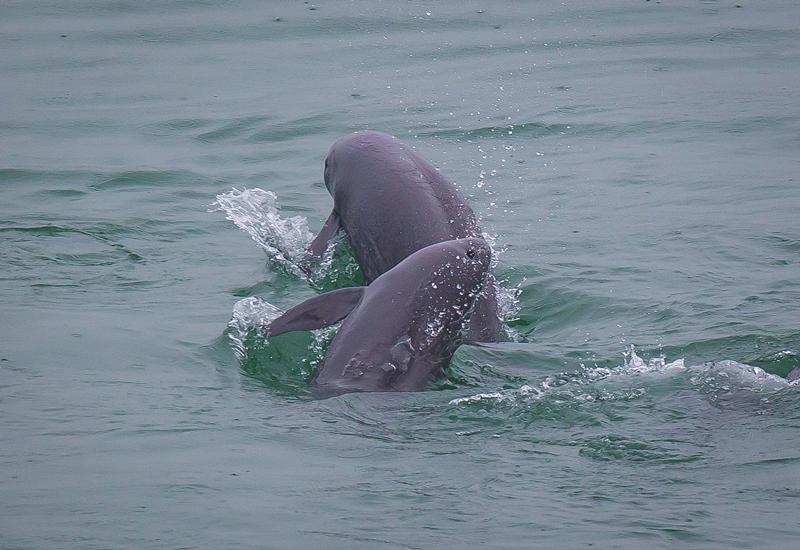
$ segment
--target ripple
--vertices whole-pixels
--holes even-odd
[[[610,133],[614,132],[614,127],[602,124],[578,123],[557,123],[535,122],[518,123],[481,127],[469,129],[440,129],[415,132],[419,135],[442,138],[454,138],[466,140],[479,140],[497,138],[507,139],[512,138],[539,138],[570,135],[575,136],[590,136]]]
[[[194,118],[178,118],[150,124],[143,127],[150,133],[157,136],[163,136],[191,134],[198,130],[202,129],[214,124],[216,122],[210,119]]]
[[[246,141],[248,143],[271,143],[289,141],[298,137],[317,134],[327,131],[334,119],[333,115],[329,114],[319,114],[271,125],[267,128],[258,131],[249,136]]]
[[[134,252],[124,245],[104,235],[106,226],[99,227],[96,231],[52,225],[23,227],[25,226],[0,228],[0,232],[11,233],[20,233],[40,237],[58,238],[63,237],[68,238],[72,235],[84,236],[99,242],[124,255],[125,259],[135,262],[143,261],[143,257]],[[75,265],[109,265],[116,262],[117,258],[109,256],[104,252],[67,253],[60,250],[48,253],[39,252],[38,259],[48,259],[57,263],[65,263]],[[42,251],[49,249],[42,241],[35,241],[34,246]],[[63,250],[75,247],[74,241],[70,241],[70,246],[58,247],[53,243],[49,246]]]
[[[186,185],[195,185],[200,181],[209,181],[207,177],[184,171],[142,170],[128,171],[117,174],[89,186],[93,189],[99,191],[111,191],[128,190],[152,187],[160,187],[169,188]]]
[[[656,445],[650,442],[640,440],[617,434],[609,434],[589,439],[584,442],[583,446],[579,451],[580,455],[591,459],[605,461],[651,462],[660,463],[675,463],[692,462],[700,459],[701,455],[684,455],[680,452]]]
[[[236,118],[220,123],[214,124],[215,128],[209,130],[197,135],[195,138],[200,141],[209,143],[220,142],[251,135],[253,131],[267,122],[273,119],[273,117],[261,116],[252,116],[248,117]]]
[[[41,183],[48,182],[63,185],[65,181],[83,181],[90,182],[97,178],[97,174],[93,172],[78,170],[38,170],[10,168],[0,169],[0,181],[7,183]],[[56,191],[62,191],[58,189]]]

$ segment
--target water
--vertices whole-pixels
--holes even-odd
[[[800,364],[800,225],[798,221],[800,10],[795,2],[427,2],[119,2],[4,2],[0,9],[0,305],[0,546],[7,548],[266,548],[595,547],[794,548],[800,534],[800,392],[781,378]],[[447,378],[425,393],[310,398],[306,384],[332,333],[290,335],[264,343],[252,322],[327,289],[359,281],[345,246],[330,252],[326,265],[308,281],[293,269],[296,249],[327,217],[331,201],[321,182],[325,151],[338,136],[364,127],[389,131],[415,147],[460,185],[501,252],[497,272],[505,288],[520,291],[505,343],[460,348]],[[212,204],[236,189],[270,207],[238,212],[258,244]]]

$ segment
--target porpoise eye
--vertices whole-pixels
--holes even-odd
[[[467,255],[470,259],[474,259],[476,254],[475,250],[473,249],[468,249],[466,253]]]

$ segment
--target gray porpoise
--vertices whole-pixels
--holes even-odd
[[[342,137],[333,144],[325,161],[324,182],[334,201],[333,209],[322,229],[309,248],[313,256],[321,256],[330,241],[340,230],[344,230],[356,259],[369,284],[415,252],[437,242],[470,237],[481,238],[482,234],[475,215],[457,188],[431,164],[393,136],[375,131],[361,131]],[[467,337],[468,341],[498,341],[501,329],[493,277],[477,301]]]
[[[415,252],[365,287],[344,288],[316,296],[288,310],[265,327],[266,336],[272,336],[296,330],[311,330],[331,325],[344,319],[327,352],[314,382],[320,397],[355,391],[415,391],[424,389],[444,372],[459,344],[463,326],[488,278],[491,261],[491,249],[482,239],[467,238],[433,244]]]

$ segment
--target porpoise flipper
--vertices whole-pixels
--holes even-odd
[[[349,287],[329,292],[313,297],[290,309],[264,327],[264,335],[269,336],[274,336],[288,332],[312,330],[322,328],[336,323],[344,318],[354,309],[361,299],[367,287]]]
[[[319,233],[313,240],[308,249],[309,253],[314,257],[318,258],[322,256],[326,250],[330,240],[334,238],[341,228],[340,218],[339,217],[335,210],[330,214]]]

